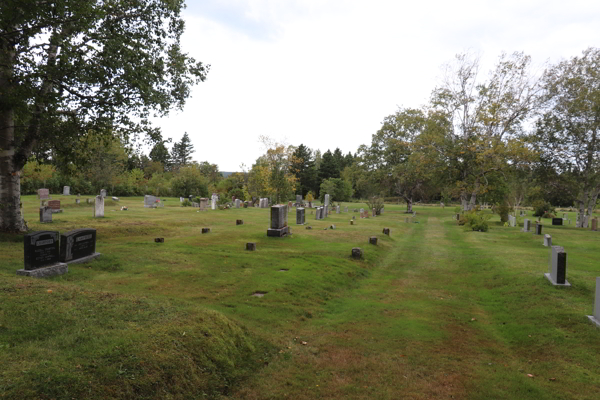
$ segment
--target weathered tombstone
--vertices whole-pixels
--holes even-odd
[[[304,225],[305,221],[305,209],[302,207],[297,207],[296,210],[296,224],[299,225]]]
[[[296,195],[296,206],[303,206],[303,202],[302,195]]]
[[[214,194],[211,198],[211,209],[214,210],[216,209],[216,197]]]
[[[62,211],[60,207],[60,201],[58,200],[49,200],[47,204],[50,209],[51,207],[51,212],[54,213],[61,213]]]
[[[369,238],[369,243],[373,245],[377,245],[377,237],[373,236]]]
[[[243,220],[236,220],[236,226],[239,225],[243,225],[244,221],[243,223]]]
[[[119,198],[114,196],[112,198],[113,201],[118,202],[119,202]]]
[[[546,247],[550,247],[552,246],[552,242],[551,235],[547,234],[544,235],[544,240],[543,245]]]
[[[542,233],[542,226],[544,226],[540,223],[536,222],[536,224],[534,232],[535,235],[541,235]]]
[[[350,225],[354,225],[354,220],[350,220]]]
[[[256,249],[256,243],[254,242],[248,242],[250,243],[246,243],[246,250],[249,251],[255,251]]]
[[[42,189],[38,189],[38,199],[41,200],[45,200],[50,199],[49,189],[43,188]]]
[[[549,272],[545,274],[546,278],[555,286],[571,286],[569,282],[566,279],[567,258],[567,254],[562,246],[551,246],[550,249],[549,268]]]
[[[208,198],[200,198],[200,201],[199,206],[201,210],[205,210],[208,206]],[[237,201],[239,201],[238,199]]]
[[[598,221],[597,218],[595,218],[591,220],[591,230],[593,231],[597,231],[598,229],[597,230],[597,225]]]
[[[61,234],[60,247],[60,261],[70,264],[71,263],[80,263],[89,261],[101,255],[102,254],[96,252],[96,230],[84,228],[74,230]]]
[[[363,252],[361,248],[355,247],[356,248],[352,248],[351,255],[353,259],[361,259],[363,256]]]
[[[563,219],[561,218],[552,218],[552,225],[563,225]]]
[[[352,216],[352,220],[355,220],[356,218],[356,216]]]
[[[52,222],[52,210],[50,207],[46,206],[42,206],[39,210],[40,223],[47,223]]]
[[[105,198],[100,195],[95,197],[95,202],[94,213],[94,217],[97,218],[104,217],[104,199]]]
[[[80,198],[76,198],[76,204],[80,204]]]
[[[271,207],[271,222],[270,227],[267,231],[267,236],[272,237],[281,237],[286,236],[289,232],[289,228],[287,225],[287,205],[275,205]]]
[[[59,262],[59,232],[55,231],[37,231],[24,236],[24,269],[16,271],[17,275],[31,276],[36,277],[46,277],[58,275],[68,272],[68,268],[67,264]]]
[[[103,198],[105,198],[107,194],[106,190],[105,189],[101,189],[100,194]]]
[[[315,211],[315,220],[319,220],[320,218],[319,219],[320,213],[320,209],[318,206]]]
[[[147,208],[155,208],[157,199],[155,196],[149,195],[145,195],[144,198],[144,207]]]
[[[201,233],[203,234],[208,233],[212,230],[209,228],[202,228]]]
[[[336,207],[336,214],[340,214],[341,208],[339,205],[337,206]]]
[[[65,196],[69,196],[70,194],[70,187],[68,186],[64,186],[63,189],[63,195]]]
[[[156,238],[154,239],[155,243],[164,243],[164,238]]]
[[[383,234],[388,235],[389,237],[390,233],[390,229],[388,228],[383,228]]]
[[[235,208],[238,208],[239,210],[241,202],[240,199],[235,199]]]
[[[373,208],[372,211],[372,216],[375,217],[376,217],[376,208]]]
[[[600,277],[596,277],[596,284],[595,297],[594,310],[593,315],[588,316],[588,318],[600,328]]]
[[[325,194],[324,199],[324,206],[329,206],[330,202],[330,196],[329,194]]]
[[[385,209],[383,206],[380,210],[380,215],[384,214]]]
[[[530,220],[528,219],[524,219],[524,225],[521,231],[524,232],[530,232]]]
[[[336,228],[335,224],[331,224],[333,225],[330,225],[330,229],[334,230]]]
[[[183,203],[185,199],[182,197],[180,197],[180,203]]]
[[[510,227],[515,227],[516,225],[516,217],[511,215],[509,215],[508,218],[508,222]]]

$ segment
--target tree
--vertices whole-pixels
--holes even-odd
[[[251,194],[262,197],[265,196],[271,196],[275,203],[285,201],[292,196],[295,190],[296,178],[291,171],[294,149],[293,147],[278,143],[265,136],[261,136],[260,140],[267,152],[257,160],[249,174],[248,189]]]
[[[174,143],[171,153],[171,160],[175,168],[179,168],[188,164],[192,160],[191,154],[195,152],[192,144],[188,134],[185,132],[180,142]]]
[[[466,54],[457,55],[455,64],[448,66],[444,84],[434,90],[431,100],[433,108],[445,114],[446,118],[452,122],[449,130],[445,148],[442,149],[454,176],[454,180],[464,209],[470,209],[475,206],[477,195],[486,190],[487,183],[486,176],[492,173],[501,172],[512,166],[531,161],[532,155],[521,139],[524,125],[539,105],[540,83],[529,75],[530,57],[517,52],[509,56],[502,54],[498,63],[487,81],[481,82],[478,77],[479,67],[479,60]]]
[[[331,201],[348,201],[351,199],[353,192],[351,183],[342,179],[338,178],[331,178],[327,180],[322,182],[320,186],[320,192],[321,194],[320,199],[322,203],[324,200],[325,194],[330,194],[332,198]]]
[[[572,173],[577,187],[577,202],[579,213],[591,215],[600,192],[600,49],[590,48],[583,52],[582,57],[574,57],[547,70],[544,80],[546,107],[545,114],[537,121],[536,147],[544,159],[550,161],[559,173]],[[584,218],[580,218],[580,227],[585,227]]]
[[[162,140],[155,144],[149,154],[150,159],[155,163],[160,163],[163,167],[163,172],[165,168],[169,168],[171,164],[171,157],[168,149],[165,144],[167,141]]]
[[[315,187],[317,179],[317,172],[314,161],[312,158],[311,150],[303,144],[300,144],[293,153],[293,157],[290,168],[290,172],[297,178],[296,193],[302,195],[303,197],[311,190]]]
[[[193,166],[183,166],[178,171],[171,181],[171,188],[173,195],[181,197],[186,197],[190,195],[204,197],[208,197],[208,190],[207,179],[202,175],[197,167]]]
[[[338,161],[330,150],[327,150],[323,155],[320,165],[319,172],[319,177],[320,181],[322,181],[331,178],[340,178],[340,166]]]
[[[182,108],[193,84],[204,81],[208,67],[181,52],[179,42],[185,26],[180,15],[185,0],[158,1],[153,0],[102,1],[92,0],[53,2],[26,0],[3,0],[0,4],[0,231],[23,231],[27,229],[20,210],[20,173],[31,154],[42,149],[50,149],[66,158],[74,154],[71,144],[91,131],[110,136],[117,134],[125,138],[133,138],[145,132],[152,137],[157,133],[147,120],[151,115],[165,116],[172,107]]]

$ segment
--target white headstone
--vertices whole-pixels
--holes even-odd
[[[67,196],[70,195],[70,187],[68,186],[64,186],[63,189],[63,195]]]
[[[95,202],[94,213],[94,217],[97,218],[104,217],[104,196],[103,198],[100,194],[99,196],[96,196]]]
[[[543,245],[547,247],[551,247],[552,245],[551,235],[547,234],[545,234],[544,237],[544,241]]]

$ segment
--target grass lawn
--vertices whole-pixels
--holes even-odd
[[[600,399],[600,331],[585,317],[593,312],[595,278],[600,275],[600,233],[544,222],[543,233],[552,235],[552,244],[563,246],[568,255],[567,278],[573,287],[553,287],[546,279],[549,250],[542,245],[543,237],[505,226],[493,215],[489,233],[469,232],[455,224],[453,207],[414,207],[418,214],[410,224],[405,222],[404,206],[388,205],[382,217],[362,219],[352,210],[366,205],[347,203],[350,213],[332,214],[325,220],[314,221],[314,211],[306,209],[306,219],[312,230],[295,225],[295,210],[288,216],[293,235],[283,238],[268,238],[269,209],[204,210],[180,207],[179,199],[169,198],[164,208],[145,209],[141,197],[106,202],[104,219],[94,219],[92,205],[75,205],[75,196],[58,196],[65,212],[53,215],[52,224],[39,224],[36,196],[24,196],[24,211],[31,230],[97,229],[97,251],[104,255],[88,264],[71,264],[67,275],[43,280],[16,276],[15,271],[23,267],[23,236],[0,235],[0,399],[376,399]],[[364,249],[364,260],[350,259],[352,246]],[[244,251],[246,242],[257,242],[257,252]],[[368,244],[369,236],[378,236],[378,246]],[[384,227],[392,229],[389,237],[381,233]],[[156,237],[165,237],[165,243],[153,243]],[[200,234],[203,227],[212,228],[209,234]],[[125,204],[129,211],[117,211]],[[355,226],[348,223],[356,215]]]

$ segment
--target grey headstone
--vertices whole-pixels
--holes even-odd
[[[549,272],[545,275],[548,280],[554,285],[567,286],[571,286],[569,282],[566,280],[567,258],[567,254],[562,246],[550,246]]]
[[[351,256],[355,259],[361,259],[363,256],[363,252],[361,248],[355,247],[356,248],[352,248]]]
[[[152,208],[156,207],[156,203],[157,199],[155,196],[149,195],[145,195],[144,198],[144,207],[147,208]]]
[[[336,213],[339,214],[340,214],[341,208],[339,205],[337,206],[336,207]]]
[[[305,209],[301,207],[297,207],[296,210],[296,224],[299,225],[303,225],[305,222]]]
[[[329,194],[325,194],[324,199],[324,206],[329,206],[330,202],[330,196]]]
[[[543,245],[547,247],[551,247],[552,245],[552,240],[551,235],[547,234],[544,235],[544,240]]]
[[[40,207],[39,211],[40,223],[47,223],[52,222],[52,210],[51,208],[47,206],[42,206],[44,207]]]
[[[240,199],[235,199],[235,208],[240,208],[240,205],[241,203]]]
[[[104,217],[104,199],[105,198],[100,195],[95,197],[95,202],[94,213],[94,217],[97,218]]]
[[[530,220],[528,219],[524,219],[524,225],[522,231],[523,232],[530,232]]]
[[[42,189],[38,189],[38,198],[41,200],[49,199],[50,198],[49,189],[43,188]]]
[[[63,195],[67,196],[70,195],[70,187],[68,186],[64,186],[63,189]]]
[[[593,315],[587,317],[593,322],[599,327],[600,327],[600,277],[596,277],[595,301],[594,306],[594,310]]]
[[[76,204],[80,204],[80,198],[76,198]]]
[[[284,228],[287,224],[286,225],[287,219],[287,206],[283,205],[275,205],[271,207],[271,229],[280,229]]]
[[[106,190],[105,189],[101,189],[100,194],[103,198],[105,198],[107,194]]]
[[[296,204],[298,205],[302,205],[303,202],[302,195],[296,195]]]

